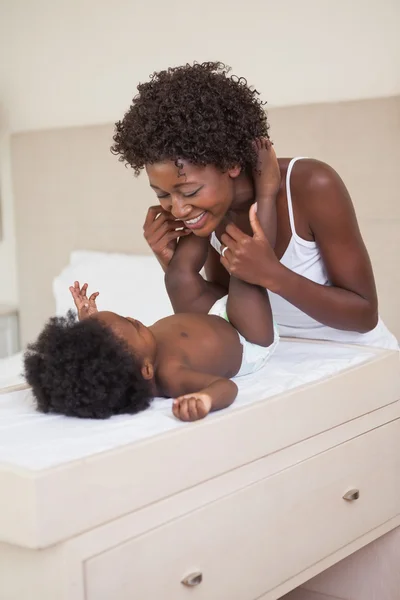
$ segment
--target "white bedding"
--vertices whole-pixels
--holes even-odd
[[[119,447],[181,427],[197,426],[180,422],[171,415],[171,400],[156,399],[148,411],[132,416],[120,416],[104,421],[74,419],[53,415],[42,415],[35,411],[30,390],[24,390],[0,395],[0,463],[18,466],[37,471]],[[236,380],[239,386],[239,395],[233,406],[226,410],[231,411],[252,403],[334,375],[377,356],[377,351],[372,349],[311,342],[282,341],[276,352],[264,369],[255,374]],[[210,415],[208,419],[218,418],[224,411]]]

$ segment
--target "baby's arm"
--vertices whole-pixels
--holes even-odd
[[[185,421],[194,421],[204,418],[209,412],[224,409],[231,405],[236,398],[238,390],[236,384],[232,381],[226,378],[199,372],[186,368],[181,367],[171,371],[169,368],[169,375],[171,378],[171,385],[169,391],[174,398],[173,405],[173,414],[179,419]]]
[[[186,237],[180,239],[174,255],[167,268],[165,275],[165,283],[168,294],[175,313],[192,312],[208,313],[214,302],[227,293],[223,288],[215,284],[208,282],[201,276],[200,272],[206,261],[210,247],[208,238],[201,238],[191,234]]]

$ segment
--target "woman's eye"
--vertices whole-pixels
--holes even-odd
[[[202,188],[200,188],[198,189],[193,192],[187,193],[182,195],[187,198],[195,196],[200,190]]]
[[[169,195],[170,194],[166,194],[162,195],[157,195],[157,198],[160,199],[164,199],[168,197]]]

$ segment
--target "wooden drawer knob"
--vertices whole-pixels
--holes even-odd
[[[201,572],[194,572],[185,577],[181,582],[184,585],[188,587],[194,587],[198,585],[202,582],[203,578],[203,576]]]
[[[352,489],[348,491],[343,495],[343,499],[350,502],[356,500],[360,497],[360,493],[358,489]]]

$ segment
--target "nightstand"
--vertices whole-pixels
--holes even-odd
[[[4,305],[0,305],[0,359],[18,352],[19,350],[18,316],[18,311],[16,307]]]

